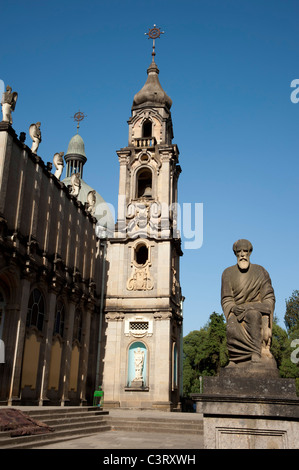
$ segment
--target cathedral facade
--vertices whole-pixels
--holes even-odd
[[[117,152],[120,167],[119,180],[118,217],[115,225],[105,200],[83,180],[83,167],[87,160],[83,140],[78,132],[70,141],[64,160],[62,152],[54,155],[55,174],[50,163],[46,163],[37,154],[38,144],[29,148],[25,143],[23,135],[18,138],[12,126],[11,114],[18,98],[9,91],[0,128],[0,404],[79,405],[92,404],[93,393],[101,385],[103,389],[105,407],[130,407],[180,410],[182,375],[182,297],[179,276],[181,245],[176,219],[180,168],[178,147],[173,143],[173,130],[170,110],[172,103],[159,82],[159,71],[153,56],[145,85],[134,97],[128,132],[128,145]],[[40,122],[30,133],[35,144],[35,129],[38,137]],[[66,177],[60,181],[65,161]]]

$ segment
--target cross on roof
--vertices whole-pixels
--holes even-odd
[[[77,134],[79,129],[79,123],[87,116],[84,113],[79,110],[78,112],[74,114],[75,115],[71,117],[73,117],[74,121],[77,121]]]
[[[164,34],[164,31],[162,31],[154,24],[153,28],[149,29],[149,32],[144,34],[149,36],[148,37],[148,38],[153,40],[153,47],[152,54],[153,60],[154,62],[155,50],[155,39],[159,38],[161,34]]]

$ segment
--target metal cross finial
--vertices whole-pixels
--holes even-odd
[[[82,112],[80,112],[80,110],[76,113],[75,113],[73,117],[74,121],[77,121],[77,132],[78,134],[79,127],[79,123],[87,116]]]
[[[159,27],[158,29],[154,23],[153,29],[152,27],[147,34],[146,32],[145,35],[148,35],[148,38],[153,40],[153,44],[152,57],[153,62],[154,62],[155,50],[155,39],[159,38],[161,34],[164,34],[164,31],[161,31]]]

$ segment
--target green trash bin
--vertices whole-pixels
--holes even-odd
[[[104,391],[103,391],[100,386],[98,391],[97,389],[94,393],[93,404],[93,406],[103,407],[104,399]]]

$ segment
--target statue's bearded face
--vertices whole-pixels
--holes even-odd
[[[243,270],[247,270],[249,266],[250,262],[250,254],[249,250],[243,249],[241,249],[236,251],[237,261],[237,263],[240,269]]]

